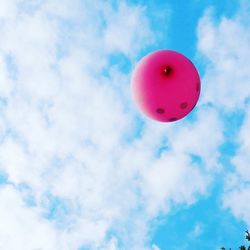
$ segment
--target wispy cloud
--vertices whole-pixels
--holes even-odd
[[[215,22],[211,8],[200,21],[198,31],[199,41],[198,46],[200,51],[205,57],[209,64],[204,79],[204,93],[207,93],[202,100],[204,104],[208,103],[214,107],[223,114],[235,119],[240,119],[229,114],[242,113],[242,121],[237,122],[241,127],[236,128],[236,138],[226,138],[233,142],[236,148],[235,154],[230,157],[234,168],[231,172],[229,166],[224,166],[227,171],[225,174],[225,192],[223,196],[224,207],[231,209],[232,213],[237,217],[244,220],[250,226],[249,207],[248,203],[249,197],[249,144],[249,104],[250,90],[249,86],[250,78],[249,68],[250,64],[249,43],[250,42],[249,27],[250,22],[249,15],[249,4],[245,1],[241,1],[241,7],[238,13],[231,18],[223,17]],[[226,126],[226,122],[223,129],[227,134],[233,133],[232,126]],[[227,122],[233,124],[232,120]]]

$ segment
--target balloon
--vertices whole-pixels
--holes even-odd
[[[187,57],[175,51],[169,50],[160,50],[149,54],[140,60],[135,69],[132,76],[131,87],[133,99],[142,112],[149,117],[155,120],[163,122],[172,122],[181,119],[191,112],[195,106],[199,98],[200,92],[200,77],[194,65]]]

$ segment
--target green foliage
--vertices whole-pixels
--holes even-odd
[[[241,250],[250,250],[250,244],[248,247],[244,245],[243,245],[238,248]],[[250,234],[248,230],[247,229],[245,239],[250,242]],[[225,247],[221,247],[221,250],[233,250],[231,248],[227,249]]]

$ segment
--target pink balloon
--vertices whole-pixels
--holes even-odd
[[[160,50],[147,55],[139,61],[132,75],[132,83],[131,85],[133,98],[141,111],[146,115],[155,120],[163,122],[172,122],[180,119],[184,117],[189,113],[190,113],[197,103],[200,93],[200,77],[193,63],[185,56],[177,52],[169,50]]]

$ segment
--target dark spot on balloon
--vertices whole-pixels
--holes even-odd
[[[180,108],[183,109],[187,108],[188,104],[187,102],[184,102],[180,104]]]
[[[200,90],[200,83],[197,83],[196,86],[196,91],[199,92]]]
[[[174,117],[173,117],[168,120],[171,122],[176,121],[178,119]]]
[[[162,108],[157,108],[156,111],[157,113],[161,114],[165,113],[165,110]]]
[[[164,69],[164,75],[169,76],[172,72],[172,68],[170,66],[166,66]]]

